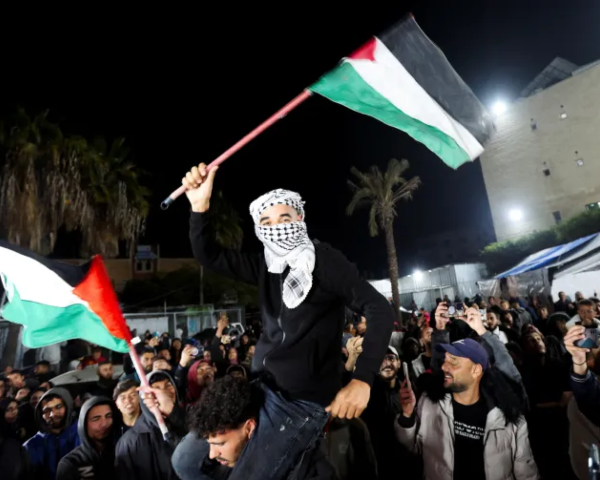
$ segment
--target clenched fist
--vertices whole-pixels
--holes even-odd
[[[207,167],[203,162],[196,167],[195,165],[182,179],[182,184],[186,189],[186,196],[190,202],[192,211],[200,213],[204,213],[209,209],[215,175],[218,169],[217,166],[211,167],[210,172],[207,171]]]

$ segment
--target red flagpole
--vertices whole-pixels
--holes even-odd
[[[308,90],[304,90],[303,92],[249,133],[209,164],[206,170],[209,170],[213,167],[219,165],[275,123],[287,115],[291,111],[310,97],[313,93]],[[174,200],[185,192],[185,187],[182,185],[171,193],[161,204],[161,209],[166,210]]]

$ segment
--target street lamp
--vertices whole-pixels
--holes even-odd
[[[501,115],[506,112],[506,111],[508,107],[506,103],[506,102],[499,100],[497,101],[496,101],[492,107],[492,109],[493,113],[497,116]]]
[[[517,222],[523,219],[523,214],[522,210],[518,209],[512,209],[508,212],[509,220]]]

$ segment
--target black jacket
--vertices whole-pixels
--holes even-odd
[[[114,466],[114,454],[117,434],[120,430],[119,426],[121,414],[110,399],[103,397],[95,396],[86,401],[82,406],[78,422],[78,433],[81,445],[62,458],[58,466],[57,479],[64,480],[77,480],[81,478],[97,480],[115,480],[116,474]],[[86,425],[87,416],[92,408],[103,404],[109,405],[113,413],[113,436],[102,453],[97,450],[87,434]]]
[[[93,397],[97,396],[101,397],[112,398],[115,388],[118,383],[118,380],[108,380],[101,378],[90,387],[88,391],[91,396]]]
[[[115,456],[118,478],[126,480],[174,480],[178,478],[172,468],[171,460],[175,447],[185,433],[185,411],[176,404],[170,415],[165,419],[170,435],[170,441],[164,439],[154,415],[148,410],[142,400],[140,401],[142,413],[133,427],[128,430],[117,444]],[[167,373],[162,371],[157,371],[147,375],[150,382],[152,377],[158,374],[167,376],[176,388],[175,383]]]
[[[172,462],[179,479],[184,480],[227,480],[233,471],[231,468],[221,465],[215,460],[209,458],[210,447],[206,440],[198,437],[196,433],[191,432],[180,443],[174,453]],[[335,470],[326,458],[322,448],[315,448],[303,458],[289,478],[295,480],[336,480]],[[370,479],[364,476],[364,480]]]
[[[253,372],[266,371],[273,376],[278,387],[294,398],[316,402],[324,406],[330,403],[341,388],[342,366],[339,361],[346,306],[366,317],[368,326],[363,345],[363,351],[358,360],[353,377],[371,385],[380,367],[393,328],[394,316],[389,303],[371,285],[360,277],[356,268],[338,251],[323,243],[315,244],[316,258],[312,288],[306,299],[297,308],[289,309],[283,304],[282,293],[283,281],[289,270],[281,274],[269,274],[263,254],[247,254],[220,248],[215,241],[215,234],[211,227],[209,214],[192,213],[190,221],[190,238],[195,258],[204,266],[218,273],[258,286],[264,332],[259,339],[252,365]]]
[[[579,375],[571,371],[570,379],[570,383],[579,411],[589,420],[600,428],[600,383],[597,377],[588,370],[585,375]]]
[[[31,478],[27,455],[25,451],[22,447],[19,441],[11,438],[5,438],[0,435],[0,477],[3,480],[27,480]]]

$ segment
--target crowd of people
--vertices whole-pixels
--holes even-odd
[[[123,373],[116,377],[110,353],[97,346],[86,352],[81,341],[47,347],[50,358],[39,358],[31,372],[7,369],[0,381],[0,471],[2,479],[245,480],[283,480],[458,479],[515,480],[587,478],[588,446],[600,442],[600,368],[598,338],[600,300],[577,294],[573,302],[563,292],[552,306],[538,298],[439,299],[433,312],[415,309],[408,322],[398,322],[390,303],[359,275],[355,266],[331,246],[309,239],[304,221],[304,203],[297,193],[278,189],[260,197],[249,206],[257,235],[264,246],[264,254],[250,254],[218,245],[209,209],[215,172],[202,164],[191,169],[182,180],[191,206],[190,237],[195,258],[209,270],[258,286],[262,319],[240,334],[230,330],[225,315],[216,320],[216,326],[189,339],[179,326],[174,335],[145,332],[136,347],[140,371],[129,356],[123,356]],[[67,369],[96,369],[96,382],[53,385],[64,364]],[[61,351],[68,354],[61,367]]]
[[[372,387],[369,403],[358,419],[339,417],[328,421],[317,441],[318,446],[305,461],[297,478],[366,479],[520,478],[587,478],[587,446],[600,440],[599,389],[595,374],[600,374],[599,349],[575,347],[586,328],[600,327],[600,300],[593,298],[571,302],[563,293],[553,309],[515,299],[465,299],[452,316],[447,309],[460,303],[440,299],[434,312],[415,311],[404,328],[394,330]],[[54,388],[49,361],[38,361],[30,373],[7,368],[0,378],[1,472],[13,472],[7,478],[64,479],[109,479],[228,478],[261,419],[261,408],[270,392],[254,387],[256,376],[251,366],[263,324],[252,324],[242,336],[230,337],[227,316],[220,317],[216,329],[208,329],[192,340],[145,333],[137,350],[154,395],[146,398],[129,357],[124,355],[123,375],[116,379],[109,353],[95,346],[75,367],[96,369],[97,381]],[[340,384],[348,384],[363,350],[363,342],[369,327],[367,320],[348,311],[339,349]],[[169,437],[164,439],[151,408],[158,407],[168,426]]]

